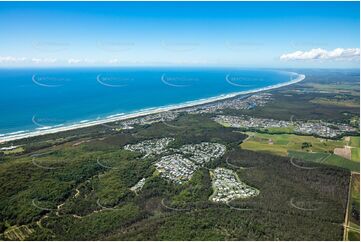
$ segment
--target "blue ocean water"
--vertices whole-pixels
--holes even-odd
[[[126,114],[149,108],[178,104],[190,101],[214,97],[225,94],[256,89],[290,81],[294,77],[291,73],[272,70],[250,70],[226,68],[158,68],[85,68],[23,69],[0,69],[0,134],[41,129],[50,126],[64,125],[107,117],[107,116],[122,113]]]

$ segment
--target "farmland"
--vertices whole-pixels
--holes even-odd
[[[302,136],[290,134],[267,134],[251,132],[245,132],[249,137],[246,141],[241,144],[241,148],[256,151],[260,151],[282,156],[286,156],[303,159],[325,164],[333,165],[346,168],[351,170],[358,171],[358,162],[349,160],[333,154],[335,148],[342,148],[348,143],[344,140],[333,140],[321,138],[317,138],[312,136]],[[356,142],[356,138],[352,139]]]
[[[351,186],[350,197],[348,215],[348,221],[346,221],[346,233],[345,235],[347,240],[352,240],[350,241],[356,240],[360,240],[360,174],[358,173],[353,173],[351,177]]]
[[[351,147],[351,158],[353,161],[360,162],[360,137],[350,137],[350,141],[348,145]]]

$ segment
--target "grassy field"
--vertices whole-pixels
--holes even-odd
[[[303,160],[311,161],[323,164],[331,165],[340,167],[345,168],[352,171],[358,171],[359,169],[359,163],[358,163],[333,154],[319,153],[309,153],[305,152],[289,151],[289,156],[292,157]]]
[[[360,162],[360,148],[352,148],[351,150],[352,154],[351,152],[351,158],[353,161]]]
[[[262,129],[260,130],[271,134],[276,133],[290,133],[294,132],[294,127],[290,126],[288,127],[278,127],[272,128]]]
[[[360,137],[359,137],[353,136],[355,137],[350,137],[350,140],[348,144],[351,148],[351,160],[358,162],[360,162]]]
[[[3,152],[5,155],[14,154],[21,153],[25,150],[24,149],[23,147],[17,147],[17,148],[10,150],[3,151]]]
[[[240,145],[242,149],[265,152],[282,156],[288,156],[320,163],[342,167],[354,171],[359,171],[359,163],[333,154],[333,150],[336,148],[341,148],[348,143],[344,140],[333,140],[318,138],[311,136],[304,136],[289,134],[265,134],[250,132],[245,133],[250,136],[245,142]],[[356,138],[351,139],[353,143],[357,142]]]
[[[338,99],[322,98],[316,98],[310,101],[310,102],[323,105],[332,105],[337,106],[354,107],[359,107],[359,102],[356,102],[358,101],[353,99],[351,100]]]
[[[360,213],[360,175],[358,174],[352,174],[351,187],[351,198],[349,211],[349,215],[347,235],[349,241],[359,241],[360,239],[360,221],[359,217]]]
[[[357,94],[355,89],[358,87],[356,83],[356,85],[352,83],[352,84],[346,83],[339,85],[341,84],[331,84],[327,83],[323,84],[318,83],[314,83],[310,82],[312,83],[308,83],[304,86],[317,90],[325,92],[336,93],[336,94],[343,93]]]
[[[350,141],[349,145],[353,147],[360,147],[360,137],[359,137],[353,136],[355,137],[350,137]]]

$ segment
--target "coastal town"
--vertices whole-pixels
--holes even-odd
[[[221,101],[211,103],[193,107],[180,110],[186,112],[190,114],[215,113],[222,113],[222,110],[226,109],[245,110],[263,106],[272,100],[272,95],[269,93],[259,93],[251,95],[243,96],[239,96]]]
[[[174,155],[164,156],[155,164],[157,171],[162,175],[160,176],[164,178],[172,181],[178,184],[182,184],[184,182],[190,180],[193,174],[198,168],[198,166],[188,159],[179,154],[172,154]]]
[[[289,121],[270,119],[260,118],[256,118],[248,116],[243,115],[239,116],[233,116],[219,115],[213,120],[226,127],[240,128],[247,129],[253,128],[254,129],[261,129],[263,130],[271,128],[288,128],[289,132],[300,133],[298,134],[316,135],[321,137],[330,138],[334,138],[343,135],[347,133],[357,132],[357,130],[349,125],[343,124],[330,123],[318,121]]]
[[[176,183],[181,184],[186,181],[190,180],[195,171],[209,162],[223,156],[226,151],[226,146],[216,143],[204,142],[197,144],[187,144],[182,146],[178,149],[171,148],[167,148],[170,143],[175,139],[166,137],[160,139],[146,140],[139,143],[130,145],[130,144],[124,146],[123,149],[144,154],[144,158],[151,155],[160,155],[166,153],[168,153],[162,157],[154,164],[157,170],[163,178],[170,180]]]
[[[180,113],[196,114],[209,113],[222,113],[222,110],[226,109],[245,110],[263,106],[273,99],[271,93],[260,93],[246,96],[241,96],[211,103],[196,106],[187,108],[181,108],[176,110],[147,115],[127,120],[115,122],[118,127],[114,127],[114,129],[119,131],[123,129],[133,129],[136,124],[141,126],[155,123],[172,121],[176,119]]]
[[[155,165],[157,169],[160,173],[162,177],[169,179],[179,184],[189,180],[192,176],[195,171],[207,163],[220,157],[224,155],[226,148],[224,145],[216,143],[203,142],[199,144],[190,144],[184,145],[178,149],[173,149],[169,150],[174,154],[161,158]]]
[[[136,144],[129,144],[124,146],[124,149],[127,150],[136,152],[143,153],[146,157],[150,155],[157,155],[163,153],[171,142],[174,141],[174,138],[162,138],[160,139],[156,139],[146,140]]]
[[[186,144],[177,149],[172,148],[166,149],[170,142],[175,140],[171,138],[163,138],[161,139],[149,140],[141,142],[137,144],[124,146],[124,149],[139,152],[148,155],[159,155],[165,153],[169,154],[159,158],[159,160],[154,164],[161,177],[177,184],[183,184],[191,179],[195,171],[202,167],[207,163],[223,156],[226,150],[225,146],[221,144],[204,142],[197,144]],[[255,189],[240,181],[236,173],[229,169],[221,168],[217,168],[214,170],[210,171],[214,192],[210,198],[210,200],[214,202],[227,203],[233,200],[243,198],[248,198],[259,194],[259,190]],[[136,193],[139,192],[145,184],[146,179],[144,177],[129,189]]]
[[[228,203],[233,200],[243,198],[247,198],[259,195],[259,190],[255,189],[240,181],[237,174],[233,171],[229,169],[223,168],[216,168],[215,170],[211,171],[211,175],[213,183],[214,192],[210,198],[212,202]]]
[[[188,156],[196,165],[200,165],[201,166],[209,162],[214,159],[220,158],[225,152],[226,151],[226,147],[224,145],[216,143],[203,142],[199,144],[190,144],[182,146],[179,150],[182,154]]]
[[[119,130],[124,129],[133,129],[135,125],[147,125],[160,122],[172,121],[178,117],[178,113],[169,111],[167,112],[163,112],[144,116],[119,122],[117,122],[120,127]]]

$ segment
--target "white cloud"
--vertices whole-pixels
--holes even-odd
[[[82,60],[81,59],[77,59],[71,58],[72,59],[68,59],[67,63],[68,61],[68,64],[77,64],[82,62]]]
[[[0,63],[13,63],[22,62],[26,60],[26,57],[21,57],[5,56],[0,56]]]
[[[86,59],[88,58],[82,59],[71,58],[67,60],[67,63],[70,64],[94,64],[98,62],[101,63],[101,62],[93,60],[94,59]]]
[[[116,59],[111,59],[108,61],[110,64],[114,64],[119,63],[119,60],[115,58]]]
[[[48,63],[54,63],[58,60],[55,58],[32,58],[31,61],[37,64]]]
[[[359,59],[360,55],[360,49],[358,48],[347,48],[349,49],[338,48],[329,51],[324,49],[318,48],[316,49],[312,49],[308,51],[296,51],[294,52],[281,55],[279,59],[287,61],[290,60],[333,60],[337,59],[350,60]]]

